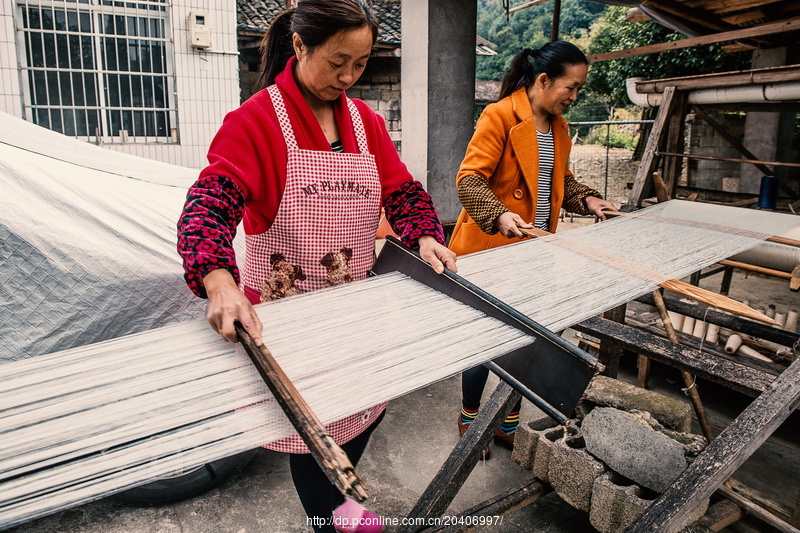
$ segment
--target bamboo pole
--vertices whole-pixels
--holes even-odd
[[[682,370],[681,373],[686,389],[692,403],[704,436],[710,442],[714,440],[714,436],[698,391],[696,386],[695,379],[689,372]],[[652,293],[668,338],[677,345],[681,343],[675,331],[667,311],[666,306],[660,291],[655,289]]]
[[[241,343],[269,388],[323,471],[334,486],[343,494],[363,502],[367,497],[367,488],[355,471],[354,467],[345,453],[333,439],[283,371],[265,345],[257,346],[241,324],[237,321],[235,327]]]

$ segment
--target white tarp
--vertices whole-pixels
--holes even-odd
[[[183,282],[183,273],[176,247],[176,226],[187,191],[198,175],[198,171],[116,152],[70,138],[0,112],[0,320],[0,363],[41,355],[204,316],[205,302],[191,294]]]

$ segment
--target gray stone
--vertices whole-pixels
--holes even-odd
[[[532,469],[538,441],[543,431],[553,427],[557,424],[552,418],[546,416],[532,420],[525,424],[521,424],[517,430],[512,453],[510,458],[523,468],[530,470]]]
[[[658,493],[643,488],[613,471],[608,471],[596,478],[593,487],[589,519],[592,526],[602,533],[615,533],[622,532],[641,515],[658,495]]]
[[[622,381],[602,376],[596,376],[592,381],[586,391],[583,398],[599,406],[613,407],[627,411],[635,409],[650,412],[658,422],[670,429],[688,433],[691,429],[692,411],[690,404],[663,395]]]
[[[549,481],[556,493],[565,501],[577,509],[588,512],[590,511],[592,495],[592,489],[596,478],[606,471],[605,465],[586,451],[583,437],[566,437],[555,442],[552,448],[548,469]]]
[[[612,408],[595,408],[584,420],[581,427],[589,453],[604,462],[613,470],[643,486],[662,493],[687,466],[683,448],[679,443],[663,434],[654,430],[640,416]]]
[[[552,429],[542,431],[538,439],[532,466],[532,470],[533,474],[536,478],[546,482],[549,481],[549,468],[551,453],[555,443],[559,439],[563,436],[564,430],[563,426],[559,426]]]

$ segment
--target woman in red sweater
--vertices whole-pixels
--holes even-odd
[[[186,282],[196,295],[209,299],[208,322],[226,341],[237,342],[233,324],[238,319],[258,344],[261,340],[262,326],[252,304],[331,285],[343,278],[330,276],[331,258],[336,255],[350,272],[344,279],[363,279],[374,258],[375,235],[382,206],[394,231],[440,273],[446,268],[455,271],[455,254],[444,246],[444,235],[430,197],[402,164],[381,117],[362,102],[348,99],[344,92],[361,76],[377,37],[377,21],[364,0],[305,0],[276,17],[264,38],[261,80],[264,88],[228,115],[210,147],[207,166],[189,192],[179,224],[179,250],[184,262]],[[382,526],[359,525],[359,519],[375,517],[351,499],[345,499],[328,481],[298,435],[265,445],[271,449],[290,453],[290,471],[308,518],[334,517],[340,532],[382,532]],[[385,403],[330,424],[328,431],[356,464],[385,408]],[[246,255],[241,269],[237,265],[232,242],[241,220],[246,234]],[[292,286],[275,282],[275,271],[287,272]],[[333,524],[313,525],[316,532],[333,532]]]

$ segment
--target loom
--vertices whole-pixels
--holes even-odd
[[[433,271],[415,259],[393,272],[383,251],[374,269],[382,274],[357,282],[258,306],[266,342],[289,377],[323,422],[330,422],[491,360],[518,381],[532,383],[537,401],[568,417],[577,393],[535,382],[539,376],[576,375],[580,391],[594,372],[593,360],[566,346],[553,333],[653,290],[662,281],[681,277],[800,226],[795,216],[672,200],[608,222],[461,257],[458,275],[434,276],[448,294],[424,283]],[[0,366],[0,528],[7,527],[104,496],[289,435],[293,428],[244,354],[223,341],[202,321],[191,321]],[[519,364],[511,354],[531,354],[541,346],[541,366]],[[620,263],[641,265],[645,277],[610,264],[609,257],[619,257]],[[391,242],[386,254],[408,254]]]

